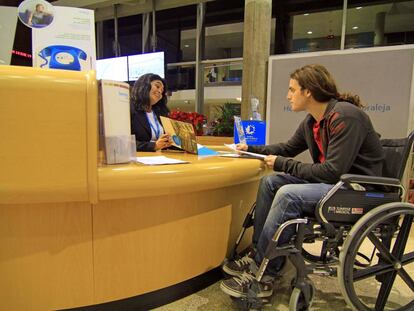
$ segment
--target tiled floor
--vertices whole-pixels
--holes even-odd
[[[209,287],[194,294],[172,303],[153,310],[160,311],[168,311],[185,310],[191,311],[195,310],[206,311],[218,310],[222,311],[233,310],[239,310],[235,302],[220,290],[220,281]],[[331,277],[310,275],[316,289],[315,298],[310,310],[334,310],[338,311],[347,310],[352,310],[347,305],[341,293],[337,278]],[[263,310],[276,310],[285,311],[289,310],[290,286],[291,279],[294,277],[294,270],[292,266],[288,265],[283,276],[280,280],[276,281],[274,294],[272,298],[270,306],[266,306]],[[414,297],[413,292],[405,284],[393,289],[391,295],[393,295],[393,301],[411,301]],[[375,280],[372,278],[364,281],[363,295],[368,297],[376,293],[376,287]],[[414,228],[412,228],[408,244],[405,251],[414,251]],[[405,266],[409,275],[414,279],[414,263]],[[392,304],[390,310],[396,308]]]

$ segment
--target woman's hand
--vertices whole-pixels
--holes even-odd
[[[236,149],[242,151],[247,151],[248,149],[248,145],[246,144],[238,143],[240,144],[236,144]]]
[[[269,167],[273,169],[275,161],[276,161],[277,157],[278,156],[273,155],[269,155],[264,158],[264,160],[265,164]]]
[[[168,134],[164,134],[160,136],[160,138],[156,141],[155,146],[155,150],[159,150],[170,147],[172,144],[172,142],[170,137]]]

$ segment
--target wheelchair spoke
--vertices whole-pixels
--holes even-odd
[[[406,254],[402,256],[401,263],[403,266],[411,263],[414,262],[414,252],[413,252]]]
[[[396,258],[401,259],[402,256],[404,252],[409,235],[411,227],[413,216],[411,215],[406,215],[404,218],[394,246],[392,253]]]
[[[413,279],[412,279],[404,268],[402,268],[397,271],[398,274],[402,279],[410,288],[414,293],[414,283]]]
[[[391,264],[387,264],[383,262],[381,264],[377,264],[367,268],[363,269],[355,269],[353,273],[353,280],[355,281],[359,281],[365,279],[374,275],[380,275],[391,271],[394,270],[394,266]],[[414,262],[414,252],[410,252],[412,253],[406,254],[404,255],[401,261],[402,266],[409,264],[413,262]]]
[[[386,247],[377,237],[373,232],[368,233],[368,237],[372,243],[376,246],[380,253],[384,258],[386,260],[390,263],[393,264],[397,261],[397,258],[394,257]]]
[[[392,287],[394,283],[395,279],[397,273],[394,271],[388,273],[383,283],[382,284],[378,294],[377,299],[375,306],[375,310],[384,310],[385,305],[388,300]]]
[[[394,268],[391,264],[387,264],[381,263],[383,264],[378,264],[369,268],[361,269],[354,270],[353,275],[353,280],[355,281],[359,281],[365,279],[374,275],[379,275],[390,272],[394,270]]]

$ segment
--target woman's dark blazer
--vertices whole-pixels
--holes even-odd
[[[131,133],[135,135],[136,143],[136,151],[155,151],[155,142],[151,140],[151,130],[146,114],[146,112],[142,110],[138,110],[131,106]],[[153,110],[157,117],[161,125],[160,116],[168,116],[160,112],[156,109]]]

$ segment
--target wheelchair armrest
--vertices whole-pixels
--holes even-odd
[[[340,180],[346,184],[354,183],[369,184],[370,184],[399,187],[401,186],[400,180],[396,178],[392,178],[376,176],[361,175],[351,174],[345,174],[341,175]]]

